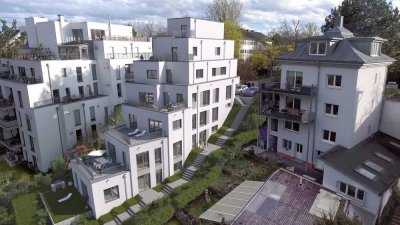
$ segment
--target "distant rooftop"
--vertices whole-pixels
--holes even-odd
[[[165,138],[167,138],[162,136],[162,131],[159,131],[150,133],[149,134],[147,130],[132,129],[124,126],[122,126],[115,129],[106,132],[106,135],[107,134],[116,139],[122,143],[131,147],[150,142],[157,140],[160,140]]]
[[[252,30],[244,30],[244,39],[247,40],[252,40],[257,41],[264,45],[267,45],[267,42],[265,41],[266,35],[260,32]]]
[[[319,157],[319,159],[340,172],[367,187],[379,195],[383,194],[390,187],[400,178],[400,164],[398,163],[400,160],[400,141],[391,138],[382,134],[383,136],[370,137],[360,143],[351,149],[348,149],[342,146],[337,146]]]

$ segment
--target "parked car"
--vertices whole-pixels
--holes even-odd
[[[241,94],[244,96],[252,96],[256,95],[259,91],[259,88],[257,87],[251,87],[247,89]]]
[[[240,84],[236,85],[236,87],[235,94],[238,95],[239,95],[249,88],[248,87],[247,85],[243,85]]]

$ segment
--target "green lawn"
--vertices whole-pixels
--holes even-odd
[[[37,206],[36,202],[38,199],[38,194],[36,193],[28,193],[30,194],[21,195],[12,200],[12,205],[14,210],[16,222],[16,225],[34,225],[36,221],[34,220],[34,216],[35,216],[38,209]]]
[[[73,186],[67,186],[66,189],[61,189],[54,192],[48,192],[43,194],[44,198],[49,209],[53,219],[55,223],[57,223],[77,215],[84,213],[88,211],[87,205],[81,197],[81,196]],[[72,193],[72,197],[69,199],[61,203],[57,201],[69,194],[67,193]]]
[[[0,160],[0,176],[4,174],[8,174],[12,173],[14,177],[13,177],[14,179],[12,180],[17,180],[21,179],[30,181],[31,180],[33,179],[33,173],[26,168],[22,166],[19,166],[9,167],[5,161]]]
[[[161,192],[165,186],[166,185],[169,183],[171,183],[179,179],[180,179],[183,174],[183,170],[182,170],[178,172],[174,174],[174,175],[167,178],[160,184],[153,188],[155,190],[158,192]]]
[[[236,104],[234,104],[225,121],[224,122],[223,126],[219,128],[217,132],[211,135],[208,140],[208,143],[211,143],[215,144],[219,137],[223,135],[227,129],[231,126],[236,116],[239,112],[241,108],[240,105]]]

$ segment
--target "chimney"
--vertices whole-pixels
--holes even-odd
[[[337,27],[335,26],[339,27],[343,27],[343,21],[344,17],[342,16],[336,16],[334,20],[334,26]]]
[[[60,22],[61,23],[65,22],[64,21],[64,16],[65,15],[59,14],[57,15]]]

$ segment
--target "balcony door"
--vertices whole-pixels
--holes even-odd
[[[187,25],[181,25],[181,37],[188,37],[188,32]]]
[[[176,47],[172,47],[171,50],[172,61],[178,61],[178,48]]]
[[[289,88],[293,89],[300,88],[302,86],[303,76],[303,72],[289,71],[287,71],[287,83],[289,87]]]
[[[54,103],[60,103],[60,96],[59,89],[55,89],[54,91],[53,89],[53,95]]]
[[[139,191],[142,191],[150,188],[151,184],[150,183],[150,174],[146,174],[144,175],[139,177],[138,180]]]

